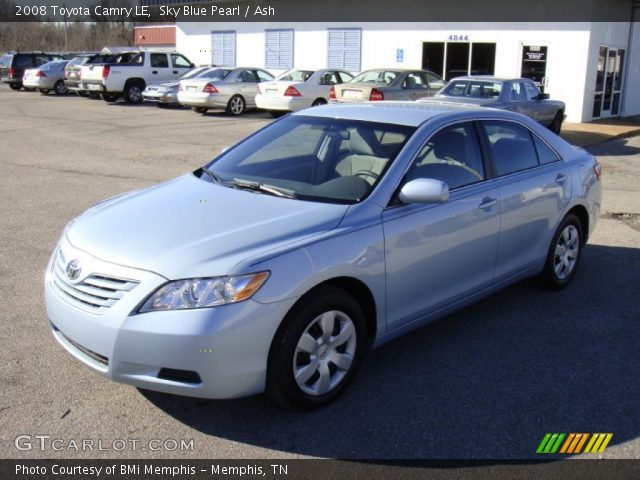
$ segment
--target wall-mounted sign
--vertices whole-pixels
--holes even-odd
[[[402,48],[398,48],[396,51],[396,62],[399,63],[403,63],[404,59],[404,49]]]

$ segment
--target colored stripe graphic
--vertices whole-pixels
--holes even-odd
[[[603,453],[613,437],[613,433],[569,433],[568,435],[564,433],[546,433],[543,438],[536,451],[539,454],[554,454],[558,453],[563,454],[598,453]]]

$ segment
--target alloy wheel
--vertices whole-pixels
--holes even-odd
[[[555,274],[559,280],[564,280],[569,276],[575,267],[579,252],[580,245],[578,229],[572,224],[566,226],[558,238],[554,254],[554,268]]]
[[[237,115],[241,114],[244,110],[244,103],[241,97],[237,96],[234,96],[230,101],[230,108],[232,113],[236,115]]]

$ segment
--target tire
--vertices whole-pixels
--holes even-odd
[[[124,96],[125,101],[130,104],[139,104],[143,102],[142,92],[145,87],[143,83],[138,81],[128,82],[125,87]]]
[[[560,134],[562,125],[564,118],[563,112],[561,110],[556,113],[556,114],[553,121],[552,122],[549,127],[550,130],[554,133],[558,135]]]
[[[541,274],[541,279],[545,286],[553,290],[559,290],[567,286],[575,276],[584,244],[583,228],[581,223],[577,216],[571,213],[563,219],[553,237],[549,248],[544,268]]]
[[[327,104],[327,101],[323,98],[317,98],[312,104],[312,106],[318,106]]]
[[[53,89],[56,95],[66,95],[68,91],[67,87],[62,80],[58,80],[55,84]]]
[[[119,96],[118,94],[110,93],[102,93],[101,92],[100,97],[103,101],[111,103],[115,102],[118,100]]]
[[[192,110],[197,113],[202,114],[206,114],[208,110],[208,108],[202,107],[192,107]]]
[[[16,91],[21,89],[22,87],[22,85],[18,83],[9,83],[9,85],[11,89]]]
[[[329,404],[342,394],[354,377],[361,360],[367,349],[368,338],[365,318],[361,307],[353,297],[341,289],[333,287],[320,287],[295,305],[282,322],[275,336],[270,349],[268,361],[266,391],[267,396],[279,404],[296,410],[305,411],[313,410]],[[331,343],[342,336],[338,343]],[[334,362],[340,360],[341,366]]]
[[[49,89],[39,89],[40,93],[44,95],[47,95],[49,93]]]
[[[232,115],[236,116],[240,115],[245,112],[246,107],[246,103],[243,97],[239,95],[235,95],[230,98],[226,108],[226,113]]]
[[[274,118],[279,118],[283,116],[289,112],[283,111],[276,111],[272,110],[268,112],[270,113],[270,115]]]

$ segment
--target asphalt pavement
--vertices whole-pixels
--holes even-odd
[[[640,458],[640,268],[640,137],[619,139],[590,146],[603,164],[604,210],[573,284],[561,292],[549,293],[527,280],[372,352],[347,393],[337,402],[320,411],[303,414],[285,411],[261,396],[227,401],[207,401],[142,391],[104,379],[89,370],[62,349],[52,337],[44,313],[42,284],[46,263],[65,224],[97,201],[127,191],[144,187],[197,168],[217,153],[272,120],[267,114],[254,112],[236,119],[214,111],[204,116],[185,109],[113,104],[71,96],[45,96],[32,92],[13,92],[3,85],[0,90],[0,456],[6,458],[289,458],[293,457],[499,459],[536,458],[535,449],[546,432],[612,432],[613,437],[604,458]],[[174,448],[173,440],[191,445],[191,449]],[[73,448],[93,440],[94,449]]]

